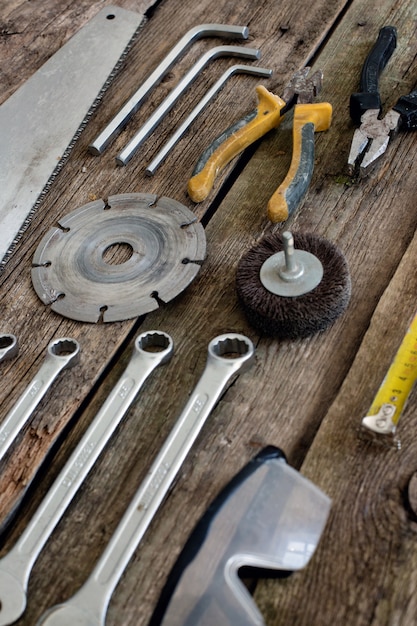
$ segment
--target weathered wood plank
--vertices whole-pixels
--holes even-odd
[[[325,624],[337,623],[361,625],[415,624],[417,616],[415,585],[416,554],[415,545],[416,522],[407,504],[408,482],[416,469],[415,414],[416,395],[413,391],[399,424],[397,434],[401,442],[401,450],[366,436],[360,429],[361,418],[365,415],[415,312],[416,276],[414,269],[417,241],[414,236],[393,278],[380,300],[353,364],[335,400],[325,417],[301,471],[323,488],[333,500],[331,517],[317,553],[305,571],[284,582],[267,582],[259,586],[257,598],[268,614],[270,624],[281,624],[284,616],[290,614],[292,624]]]
[[[301,342],[278,342],[256,336],[237,305],[233,274],[241,254],[263,233],[272,229],[264,214],[267,200],[285,174],[291,150],[290,119],[264,140],[207,226],[208,258],[194,284],[179,299],[147,318],[140,328],[158,327],[172,334],[178,346],[174,360],[148,382],[139,400],[37,562],[30,584],[28,609],[20,624],[32,624],[43,610],[77,590],[110,537],[128,501],[166,437],[204,366],[207,341],[226,329],[248,333],[257,343],[257,364],[232,385],[212,415],[163,508],[130,565],[113,598],[106,624],[146,624],[168,571],[198,516],[228,479],[267,442],[283,447],[292,463],[300,468],[308,448],[315,442],[302,470],[334,498],[334,518],[310,567],[291,580],[260,585],[257,598],[270,624],[393,623],[403,595],[411,599],[402,617],[412,625],[413,595],[394,582],[393,573],[406,570],[401,561],[412,540],[406,537],[411,528],[400,507],[398,485],[403,489],[412,470],[411,441],[397,482],[383,482],[386,460],[357,440],[347,421],[365,409],[404,330],[400,327],[379,347],[372,327],[361,344],[378,301],[385,292],[396,295],[402,266],[386,290],[406,250],[405,265],[409,267],[416,243],[410,245],[416,225],[412,171],[416,147],[412,135],[399,137],[389,148],[388,159],[368,180],[353,186],[346,185],[345,164],[353,130],[346,111],[350,92],[357,88],[359,66],[380,25],[394,20],[400,31],[399,48],[382,81],[385,96],[391,95],[390,84],[402,93],[412,86],[413,28],[416,13],[411,3],[384,2],[375,10],[355,2],[331,36],[317,62],[325,71],[325,88],[321,97],[334,105],[334,122],[329,132],[317,138],[317,160],[313,184],[302,208],[286,226],[319,233],[338,243],[348,257],[353,279],[352,303],[346,315],[326,334]],[[7,330],[19,330],[27,347],[35,328],[44,329],[34,354],[24,353],[18,384],[10,395],[14,373],[12,365],[6,365],[2,401],[11,404],[24,384],[24,372],[31,373],[52,333],[75,334],[85,346],[83,365],[72,376],[64,402],[57,391],[36,417],[43,440],[38,444],[36,463],[74,413],[78,419],[49,471],[27,501],[5,543],[5,550],[21,532],[47,487],[124,367],[128,352],[115,362],[105,382],[91,399],[87,393],[135,325],[129,322],[102,328],[68,322],[43,309],[31,289],[27,268],[42,233],[60,216],[93,196],[126,191],[157,191],[189,204],[185,194],[185,180],[199,151],[225,126],[255,105],[249,80],[233,82],[233,90],[224,91],[153,180],[143,178],[144,167],[155,146],[152,141],[130,167],[116,171],[113,164],[114,150],[98,160],[85,155],[85,147],[104,122],[111,117],[143,75],[156,64],[149,52],[154,41],[163,41],[167,51],[177,39],[178,27],[215,19],[209,5],[184,9],[179,2],[162,2],[125,64],[127,69],[113,85],[107,101],[82,136],[65,170],[44,204],[45,213],[36,217],[16,257],[8,265],[3,284],[14,288],[1,296]],[[216,21],[247,22],[264,53],[262,65],[275,64],[277,90],[302,63],[316,51],[341,10],[343,3],[315,3],[303,14],[290,2],[274,6],[224,2],[216,6]],[[390,534],[373,563],[373,550],[378,529],[366,523],[374,513],[384,512],[383,531],[388,533],[391,521],[403,534]],[[372,335],[375,357],[357,368],[356,351]],[[204,46],[198,46],[162,85],[168,90]],[[367,380],[362,373],[375,363],[378,346],[386,361]],[[365,393],[359,398],[347,382],[355,370]],[[377,462],[381,475],[366,485],[360,478]],[[28,450],[29,431],[15,460],[15,472]],[[412,277],[404,303],[411,313],[415,285]],[[384,592],[376,617],[371,616],[382,580]],[[201,217],[215,198],[215,194],[194,211]],[[160,91],[144,110],[145,116],[162,96]],[[187,110],[184,102],[173,114],[177,121]],[[205,72],[204,81],[217,75],[217,66]],[[91,401],[85,412],[76,412],[86,397]],[[204,85],[194,86],[193,99],[202,95]],[[401,422],[404,428],[412,417],[408,411]],[[352,483],[356,486],[359,498],[350,497]],[[385,544],[390,557],[382,568]],[[377,507],[367,498],[377,495]],[[14,493],[22,489],[21,475]],[[115,144],[121,147],[127,132]],[[363,592],[358,601],[359,581]],[[343,536],[349,536],[348,551]]]
[[[48,410],[55,418],[45,415],[41,406],[36,422],[36,446],[32,440],[31,428],[26,432],[18,449],[9,459],[3,474],[4,483],[9,486],[2,499],[1,510],[10,511],[21,491],[30,481],[42,457],[80,404],[135,322],[126,322],[102,328],[72,322],[50,313],[38,299],[31,286],[30,269],[33,254],[43,234],[65,214],[94,198],[132,191],[147,191],[176,198],[190,206],[185,190],[187,176],[201,149],[195,140],[186,152],[186,158],[177,160],[175,168],[169,166],[153,179],[146,178],[143,174],[145,161],[139,155],[127,168],[115,168],[113,155],[131,133],[132,125],[119,137],[114,146],[99,158],[87,154],[86,148],[103,124],[109,120],[133,91],[177,41],[180,35],[196,24],[214,20],[226,23],[249,23],[253,34],[250,45],[262,47],[266,64],[276,66],[278,75],[284,66],[285,46],[303,40],[291,57],[291,69],[302,64],[310,51],[315,50],[343,6],[342,1],[334,2],[332,11],[320,0],[307,22],[295,22],[294,27],[283,33],[278,27],[283,21],[287,23],[293,9],[289,4],[272,13],[272,19],[266,20],[264,11],[260,11],[250,3],[240,4],[223,3],[217,6],[215,14],[202,4],[192,9],[168,2],[156,11],[128,56],[123,69],[110,88],[107,97],[77,143],[65,167],[55,182],[0,279],[5,288],[1,292],[3,331],[18,334],[21,344],[21,359],[4,368],[1,402],[5,412],[10,408],[33,375],[49,339],[58,334],[74,336],[82,346],[82,364],[78,370],[70,372],[66,378],[71,390],[63,400],[58,393],[48,399]],[[136,116],[135,125],[146,117],[155,105],[172,87],[188,66],[215,42],[200,41],[189,51],[143,108],[140,116]],[[213,120],[211,124],[216,133],[232,115],[242,116],[248,107],[247,81],[235,84],[237,94],[242,93],[236,101],[230,100],[227,92],[222,92],[223,103],[219,101],[217,110],[220,122]],[[33,328],[27,321],[32,319],[36,320],[36,327],[42,328],[43,342],[33,351]],[[199,88],[202,95],[209,77],[219,76],[220,64],[206,69]],[[211,202],[210,198],[196,213],[202,215]],[[209,137],[196,129],[201,142],[209,141]],[[28,446],[31,451],[31,462],[25,462]],[[180,108],[173,113],[180,118]],[[111,339],[103,342],[104,333]],[[192,95],[197,99],[200,94],[196,92]],[[75,380],[74,387],[68,380]]]

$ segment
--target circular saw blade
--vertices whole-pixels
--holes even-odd
[[[108,322],[125,320],[142,315],[158,308],[161,302],[168,302],[184,290],[195,277],[205,256],[206,242],[204,229],[190,210],[175,200],[150,194],[133,193],[110,196],[106,202],[99,200],[87,204],[70,213],[58,222],[60,227],[51,229],[42,239],[33,257],[32,282],[38,297],[56,312],[71,319],[88,322]],[[118,244],[123,244],[132,252],[128,259],[119,263],[107,260],[107,251]]]

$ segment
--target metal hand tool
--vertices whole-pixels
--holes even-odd
[[[237,474],[210,505],[192,533],[169,576],[151,620],[148,626],[194,626],[198,625],[261,626],[265,623],[252,597],[239,576],[239,571],[246,566],[250,568],[251,578],[268,576],[268,569],[275,578],[280,572],[283,577],[306,566],[317,547],[329,514],[331,501],[320,489],[287,464],[284,454],[272,445],[264,449]]]
[[[132,318],[157,309],[163,303],[167,303],[184,290],[196,276],[205,257],[206,241],[204,228],[187,207],[172,199],[144,193],[110,195],[106,201],[100,200],[91,202],[71,212],[59,221],[59,226],[48,231],[42,239],[34,255],[32,274],[33,285],[40,299],[54,311],[69,318],[87,322],[110,322]],[[110,264],[105,261],[105,252],[119,242],[131,248],[131,257],[122,264]]]
[[[348,159],[349,174],[360,177],[365,176],[385,152],[391,139],[401,130],[417,130],[417,90],[399,98],[396,104],[386,114],[381,120],[380,116],[382,108],[378,85],[379,75],[386,65],[396,46],[396,29],[390,25],[380,29],[378,39],[366,59],[362,69],[359,93],[352,94],[350,101],[350,113],[352,120],[360,127],[355,130]]]
[[[27,422],[32,414],[59,374],[63,370],[72,367],[78,362],[80,349],[77,341],[71,338],[60,338],[50,342],[44,362],[38,372],[17,402],[7,415],[0,425],[0,459],[2,459],[12,444],[17,435]]]
[[[57,174],[62,168],[83,128],[96,107],[129,48],[132,38],[143,20],[143,15],[114,6],[107,6],[96,15],[0,106],[0,231],[0,267],[6,263]]]
[[[126,165],[132,157],[142,142],[146,139],[172,107],[181,95],[210,61],[223,56],[239,57],[247,59],[256,60],[260,59],[260,51],[256,49],[237,46],[218,46],[206,52],[186,74],[160,105],[156,109],[116,158],[117,165]]]
[[[18,341],[15,335],[11,334],[3,333],[0,336],[0,361],[7,360],[15,357],[18,353]]]
[[[136,338],[133,354],[123,374],[66,463],[23,533],[12,549],[0,561],[0,626],[14,623],[25,611],[28,582],[31,570],[40,552],[111,436],[135,399],[141,387],[152,371],[159,365],[168,361],[172,355],[173,343],[170,336],[160,331],[149,331],[141,334]]]
[[[223,86],[229,77],[237,73],[242,73],[266,77],[271,77],[272,70],[262,68],[243,65],[234,65],[227,69],[224,73],[208,91],[193,110],[171,136],[165,144],[160,150],[146,169],[147,175],[153,175],[163,160],[176,144],[199,114],[215,95]]]
[[[159,83],[162,78],[174,64],[185,50],[194,42],[205,37],[226,37],[232,39],[236,38],[247,39],[249,35],[249,31],[247,27],[216,24],[202,24],[194,27],[185,34],[171,50],[168,54],[149,76],[136,92],[132,95],[122,108],[98,136],[89,146],[89,150],[92,154],[97,155],[101,154],[137,111],[140,105],[151,89]]]
[[[417,313],[413,319],[403,340],[383,380],[367,414],[362,420],[362,426],[369,431],[378,435],[386,435],[391,436],[395,435],[397,425],[406,402],[417,379]],[[398,447],[399,441],[394,441]]]
[[[199,159],[188,183],[188,192],[193,202],[200,202],[207,197],[214,183],[215,178],[222,168],[244,149],[279,125],[284,115],[294,106],[293,133],[293,152],[291,165],[286,178],[271,198],[268,205],[268,217],[274,222],[284,221],[300,203],[308,188],[314,167],[314,132],[327,130],[331,124],[332,106],[328,103],[312,103],[321,88],[323,73],[319,70],[310,76],[310,68],[306,67],[295,73],[284,91],[282,98],[271,93],[262,86],[257,87],[258,107],[226,130],[205,150]]]
[[[113,592],[130,559],[158,509],[204,423],[231,377],[239,372],[253,360],[254,350],[252,342],[245,336],[233,333],[218,336],[209,343],[207,364],[202,376],[184,409],[146,477],[130,504],[109,543],[87,581],[71,599],[48,610],[37,624],[45,626],[72,626],[77,623],[86,626],[104,625],[107,607]]]

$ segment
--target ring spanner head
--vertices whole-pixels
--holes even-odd
[[[0,361],[7,360],[15,357],[18,353],[18,342],[16,336],[12,334],[2,333],[4,334],[0,334]]]

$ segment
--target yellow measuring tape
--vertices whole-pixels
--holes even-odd
[[[417,378],[417,313],[413,319],[403,340],[375,397],[367,415],[362,420],[362,425],[368,429],[380,434],[394,434],[403,409],[409,395]]]

